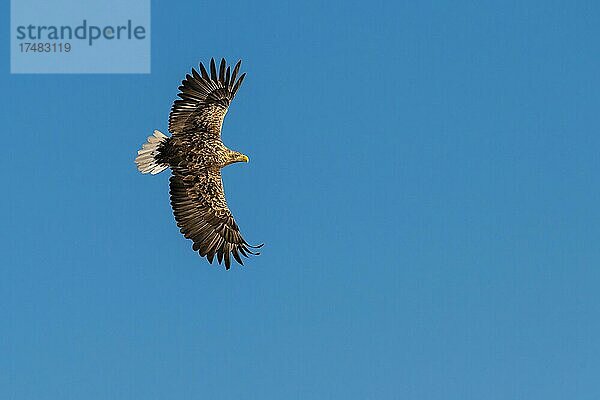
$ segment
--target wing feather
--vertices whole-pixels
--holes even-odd
[[[199,65],[201,71],[202,77],[204,80],[208,81],[210,79],[208,74],[203,64],[201,62]]]
[[[217,80],[216,68],[214,58],[211,58],[210,65],[211,77],[212,81],[213,79],[215,82],[219,80]]]
[[[220,138],[222,124],[228,108],[239,88],[246,74],[242,74],[236,81],[241,62],[238,60],[230,76],[230,68],[224,59],[220,61],[218,72],[214,59],[211,59],[209,67],[210,75],[203,64],[199,64],[200,73],[192,67],[191,74],[187,74],[179,88],[178,99],[173,102],[169,118],[169,131],[175,136],[193,133],[203,133],[206,138]]]
[[[248,258],[248,253],[255,254],[248,250],[247,245],[226,203],[220,171],[208,170],[197,176],[184,176],[175,172],[170,179],[170,189],[171,203],[177,225],[184,236],[194,242],[192,248],[211,263],[216,255],[220,265],[223,261],[227,270],[231,265],[231,254],[236,262],[243,265],[240,254]]]
[[[221,61],[219,68],[219,81],[225,83],[225,71],[226,63],[224,57]]]

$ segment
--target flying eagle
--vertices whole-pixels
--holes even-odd
[[[232,255],[239,264],[244,265],[240,256],[259,255],[252,250],[263,246],[250,246],[242,236],[226,202],[221,175],[221,168],[237,162],[248,162],[248,156],[225,147],[221,139],[221,127],[229,106],[245,77],[245,72],[238,77],[241,61],[231,71],[225,60],[221,60],[218,71],[214,59],[211,58],[209,74],[203,64],[199,64],[200,74],[193,67],[191,75],[187,74],[179,88],[178,99],[173,102],[169,118],[169,130],[173,136],[167,137],[156,129],[139,151],[135,160],[138,170],[144,174],[157,174],[168,168],[172,170],[170,181],[170,200],[177,225],[184,236],[194,242],[192,248],[211,263],[216,255],[219,265],[224,260],[226,269],[230,268]]]

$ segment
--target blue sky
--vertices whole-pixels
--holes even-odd
[[[232,3],[183,1],[152,3],[152,73],[148,75],[9,75],[8,36],[0,42],[6,62],[0,63],[2,155],[0,319],[0,395],[10,399],[133,399],[195,398],[222,399],[596,399],[600,397],[600,263],[599,106],[600,102],[599,3],[590,1],[456,2],[246,2]],[[227,272],[198,257],[177,230],[168,201],[168,174],[141,176],[133,163],[134,154],[154,128],[166,131],[169,108],[182,78],[197,62],[223,56],[232,61],[242,58],[248,76],[224,121],[224,143],[250,156],[250,164],[227,166],[223,176],[230,207],[249,242],[266,242],[263,255]]]

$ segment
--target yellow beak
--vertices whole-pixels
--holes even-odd
[[[248,156],[244,155],[243,154],[240,158],[240,161],[247,162],[249,162],[249,160]]]

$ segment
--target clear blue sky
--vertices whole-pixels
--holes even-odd
[[[0,43],[5,62],[0,63],[2,154],[0,321],[0,396],[4,399],[530,399],[600,399],[600,186],[598,181],[600,140],[599,5],[594,1],[430,2],[391,3],[304,2],[236,3],[182,1],[152,3],[152,73],[148,75],[9,75],[8,34]],[[227,272],[198,257],[177,230],[168,201],[168,174],[152,177],[138,174],[132,158],[152,129],[166,130],[169,109],[181,79],[192,66],[213,57],[242,58],[248,75],[224,123],[224,143],[251,156],[249,164],[229,166],[223,174],[230,206],[249,242],[266,242],[263,255]]]

